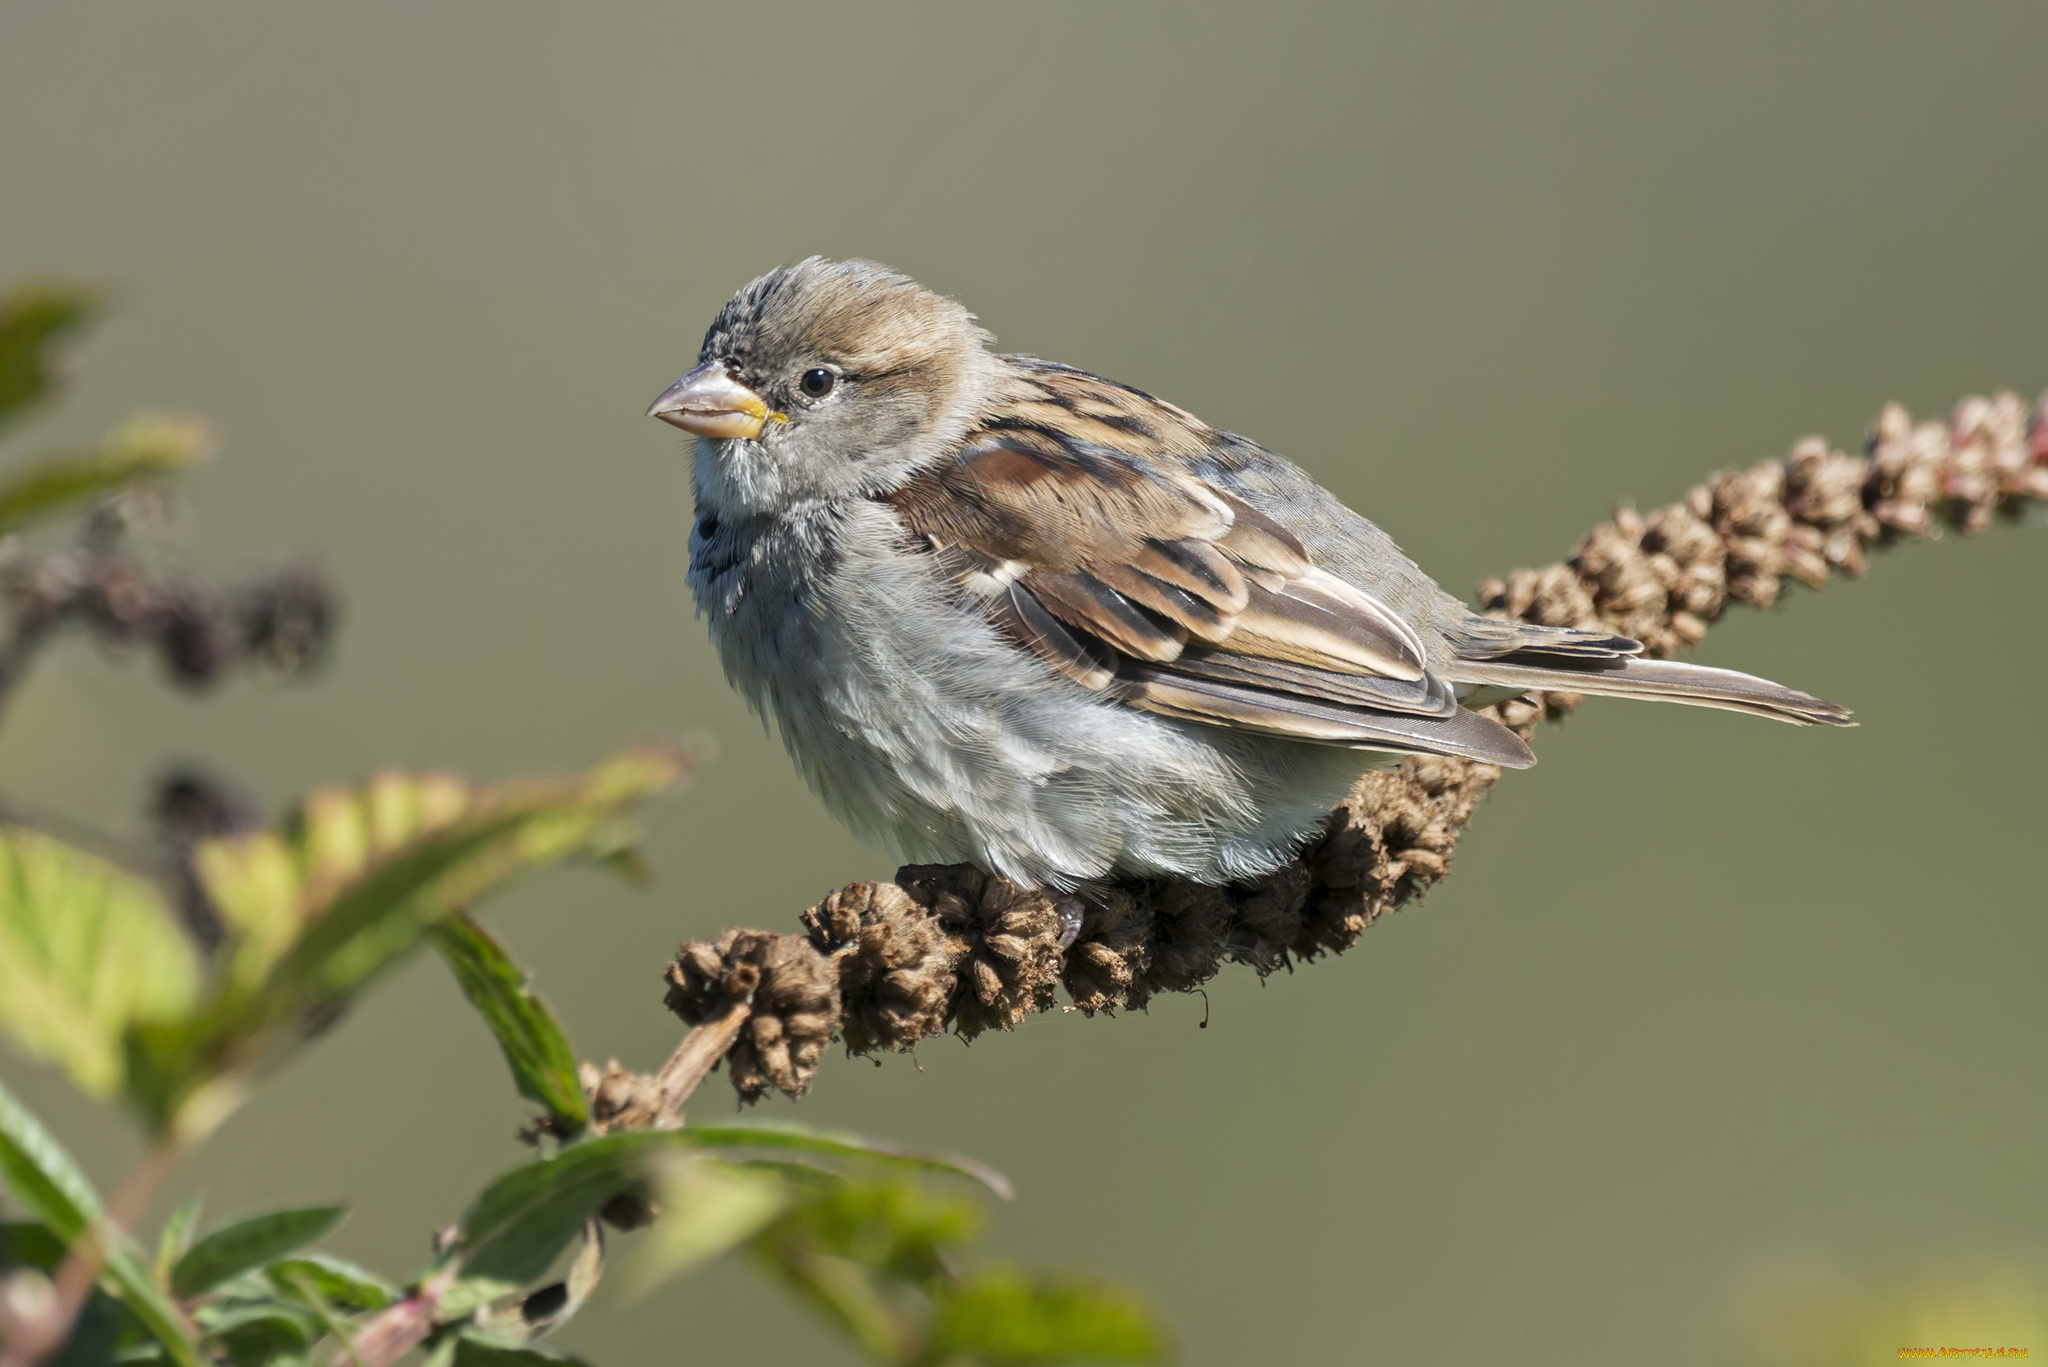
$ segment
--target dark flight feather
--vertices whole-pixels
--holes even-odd
[[[1514,654],[1483,661],[1461,661],[1449,672],[1453,683],[1524,690],[1539,689],[1657,700],[1747,713],[1800,725],[1854,726],[1847,709],[1765,679],[1733,671],[1673,661],[1627,657],[1572,660],[1547,651]]]

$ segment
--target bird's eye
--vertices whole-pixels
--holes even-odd
[[[822,398],[832,390],[836,382],[836,375],[829,369],[822,367],[814,367],[804,372],[800,378],[799,384],[804,395],[813,399]]]

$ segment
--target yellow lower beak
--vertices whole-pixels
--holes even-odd
[[[646,413],[696,435],[718,439],[755,439],[768,420],[787,421],[781,414],[771,413],[763,399],[755,391],[737,380],[723,361],[713,361],[697,367],[667,389],[655,400]]]

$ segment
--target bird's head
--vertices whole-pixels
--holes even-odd
[[[705,336],[697,367],[661,394],[647,412],[699,437],[695,471],[698,501],[730,516],[769,514],[799,503],[871,496],[893,490],[960,440],[996,370],[985,333],[962,306],[870,261],[831,262],[814,257],[770,272],[744,287],[722,308]]]

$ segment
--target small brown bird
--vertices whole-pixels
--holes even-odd
[[[1217,884],[1270,872],[1299,847],[1362,771],[1415,754],[1451,754],[1519,769],[1535,762],[1521,739],[1472,706],[1536,688],[1697,704],[1801,723],[1848,724],[1846,710],[1759,677],[1644,657],[1630,638],[1482,618],[1438,586],[1383,533],[1281,457],[1148,394],[1047,360],[995,354],[965,308],[871,262],[810,259],[752,281],[718,313],[692,371],[657,398],[649,413],[696,435],[690,583],[732,683],[773,717],[807,781],[855,831],[910,861],[975,863],[1025,884],[1066,888],[1109,875],[1172,875]]]

